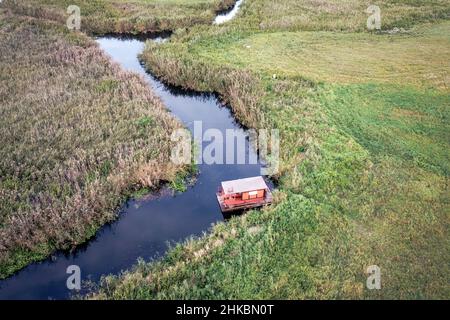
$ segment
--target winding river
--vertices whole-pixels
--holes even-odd
[[[103,274],[116,274],[134,265],[139,257],[147,261],[161,257],[169,247],[169,243],[179,242],[191,236],[200,236],[214,224],[224,219],[216,200],[215,193],[221,181],[260,175],[261,164],[223,165],[209,165],[201,164],[195,184],[182,193],[161,192],[146,199],[128,201],[122,208],[118,220],[101,228],[94,238],[72,252],[58,252],[48,259],[28,266],[7,279],[0,281],[0,299],[68,299],[73,292],[67,289],[66,282],[68,275],[66,271],[68,266],[75,265],[80,267],[82,280],[98,281]],[[243,133],[244,129],[236,122],[229,108],[223,106],[215,95],[187,91],[167,85],[145,71],[137,56],[143,51],[145,43],[143,39],[105,37],[97,39],[99,46],[115,61],[125,69],[141,74],[146,80],[153,91],[159,96],[170,111],[177,118],[193,133],[194,121],[202,121],[203,132],[211,128],[220,130],[225,135],[225,129],[234,129]],[[247,147],[246,160],[250,156],[257,156],[252,149]],[[148,41],[160,41],[162,38],[153,38]],[[236,11],[231,10],[228,14],[234,15]]]

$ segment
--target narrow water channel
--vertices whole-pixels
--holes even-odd
[[[225,23],[233,19],[239,11],[240,8],[243,2],[243,0],[237,0],[234,6],[228,10],[223,11],[225,12],[220,12],[216,17],[214,21],[214,24],[220,24]]]
[[[168,243],[180,242],[190,236],[198,236],[209,229],[212,224],[224,219],[216,200],[215,193],[221,181],[260,175],[261,166],[257,164],[207,165],[201,163],[196,183],[185,192],[175,194],[167,192],[147,200],[131,200],[123,206],[118,220],[102,228],[93,239],[71,253],[59,252],[43,262],[31,264],[6,280],[0,281],[0,299],[68,299],[72,293],[66,288],[67,266],[76,265],[80,267],[82,280],[98,281],[103,274],[116,274],[134,265],[139,257],[149,260],[161,257],[168,250]],[[215,95],[186,91],[166,85],[145,71],[138,58],[144,47],[144,41],[140,39],[104,37],[97,39],[99,46],[125,69],[138,73],[144,76],[150,87],[162,100],[173,115],[179,119],[193,133],[194,121],[201,121],[203,132],[211,128],[220,130],[225,138],[225,129],[233,129],[244,132],[236,122],[228,107],[223,107]],[[256,156],[251,148],[245,148],[247,160],[251,155]]]

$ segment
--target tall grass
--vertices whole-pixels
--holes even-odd
[[[228,8],[233,4],[234,0],[152,0],[117,1],[109,0],[5,0],[3,6],[13,9],[15,13],[39,18],[50,19],[65,25],[68,15],[66,11],[69,5],[76,5],[80,7],[82,20],[81,27],[82,31],[95,34],[116,33],[141,33],[167,31],[188,27],[198,24],[211,24],[216,12]]]
[[[154,188],[162,181],[173,180],[180,169],[169,161],[171,147],[170,133],[181,126],[166,110],[158,98],[150,92],[144,80],[136,75],[122,70],[118,65],[111,62],[92,40],[80,33],[72,33],[52,22],[17,16],[2,10],[0,29],[0,130],[1,137],[0,166],[0,278],[5,277],[29,263],[45,257],[56,249],[68,249],[86,240],[103,224],[116,218],[116,208],[127,194],[138,188],[145,187]]]

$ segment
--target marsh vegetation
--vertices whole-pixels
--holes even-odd
[[[169,31],[179,28],[184,28],[199,24],[210,24],[213,20],[217,11],[224,10],[234,4],[234,0],[134,0],[128,1],[106,0],[5,0],[5,5],[18,14],[32,16],[38,18],[52,20],[64,24],[68,18],[67,9],[71,4],[80,7],[82,18],[82,31],[89,33],[101,34],[110,33],[131,33],[135,34],[164,31]]]
[[[291,299],[320,298],[448,298],[449,292],[446,284],[449,258],[449,206],[448,187],[450,167],[449,150],[449,76],[450,24],[444,18],[448,17],[449,7],[444,1],[381,2],[384,29],[379,32],[364,32],[367,16],[363,2],[313,1],[255,1],[244,2],[236,19],[223,26],[200,26],[187,31],[177,31],[170,41],[158,47],[149,43],[143,58],[150,70],[168,82],[197,90],[218,92],[229,102],[238,120],[250,127],[278,128],[281,135],[281,170],[278,179],[277,205],[262,212],[254,212],[217,227],[202,240],[192,240],[178,246],[161,262],[149,264],[142,263],[120,277],[107,277],[95,298],[195,298],[287,298]],[[365,286],[367,266],[379,264],[383,275],[383,290],[369,291]],[[403,32],[389,32],[396,27]]]
[[[96,0],[83,3],[87,13],[85,31],[97,33],[174,30],[172,38],[163,44],[148,43],[142,59],[148,69],[166,82],[200,91],[218,92],[231,107],[239,122],[250,128],[277,128],[281,135],[281,161],[274,206],[215,225],[207,235],[178,244],[162,259],[151,263],[142,262],[120,275],[105,277],[91,299],[215,299],[278,298],[293,299],[381,298],[385,299],[450,298],[448,280],[450,255],[449,142],[450,5],[445,0],[378,1],[382,14],[382,29],[378,32],[366,31],[367,5],[364,1],[313,0],[245,1],[235,19],[222,25],[211,25],[214,11],[230,4],[217,1],[127,1],[120,10],[118,1]],[[138,185],[153,186],[160,180],[171,180],[177,185],[176,168],[150,165],[168,149],[168,130],[178,126],[137,76],[125,72],[109,62],[86,35],[65,32],[59,27],[65,6],[50,0],[34,8],[25,0],[11,10],[22,18],[4,12],[0,23],[1,63],[2,152],[0,189],[2,202],[1,229],[2,277],[59,247],[70,247],[94,232],[99,225],[114,217],[114,208],[127,191]],[[369,265],[378,265],[382,271],[382,290],[366,290],[366,270]],[[154,140],[140,140],[141,134],[158,137]]]
[[[31,262],[44,258],[57,249],[69,249],[83,242],[94,234],[100,226],[116,218],[118,206],[126,196],[143,187],[154,188],[162,181],[176,181],[180,169],[169,161],[171,146],[170,133],[181,126],[166,110],[160,101],[148,88],[144,80],[135,74],[123,71],[118,65],[112,63],[93,41],[83,34],[73,33],[53,22],[18,16],[2,11],[0,26],[0,114],[0,134],[2,138],[0,168],[1,177],[0,182],[0,278],[5,277]]]

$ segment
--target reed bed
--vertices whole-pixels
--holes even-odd
[[[67,8],[71,5],[75,5],[80,8],[82,20],[81,30],[87,33],[94,34],[116,33],[135,34],[170,31],[180,28],[185,28],[200,24],[211,24],[217,11],[225,10],[234,4],[234,0],[135,0],[129,1],[107,0],[5,0],[3,6],[10,8],[17,14],[52,20],[64,25],[68,17]]]
[[[117,206],[134,191],[144,187],[155,188],[162,182],[173,180],[179,170],[185,169],[172,164],[169,159],[171,147],[170,133],[181,126],[168,112],[141,77],[123,70],[103,53],[96,43],[81,33],[73,33],[50,21],[14,15],[2,10],[0,28],[0,123],[1,146],[0,165],[0,278],[5,277],[31,262],[44,258],[57,249],[69,249],[93,236],[99,227],[117,217]]]

